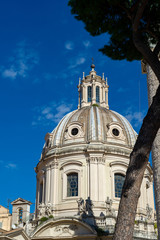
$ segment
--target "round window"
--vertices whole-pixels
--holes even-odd
[[[71,134],[75,136],[76,135],[78,134],[78,128],[74,128],[71,130]]]
[[[119,136],[119,134],[120,134],[118,129],[114,128],[112,131],[113,135],[115,136]]]

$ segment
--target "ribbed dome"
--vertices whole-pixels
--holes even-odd
[[[133,147],[135,143],[137,134],[136,133],[126,118],[119,114],[115,112],[99,106],[100,107],[94,106],[84,107],[80,109],[73,111],[69,113],[65,116],[63,118],[55,129],[51,133],[46,135],[46,143],[45,147],[53,148],[73,144],[77,144],[94,142],[103,143],[111,143],[123,145],[127,147]]]

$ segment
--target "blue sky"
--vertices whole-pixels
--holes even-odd
[[[110,109],[114,110],[127,117],[138,133],[143,118],[147,110],[148,105],[147,100],[146,76],[141,74],[141,66],[140,62],[114,61],[103,55],[98,51],[106,42],[108,38],[105,34],[97,37],[92,37],[84,28],[84,24],[75,20],[73,15],[70,14],[70,9],[67,5],[67,1],[63,0],[56,1],[50,0],[45,1],[41,0],[6,0],[0,2],[0,29],[1,33],[0,42],[0,100],[1,118],[0,131],[1,135],[0,142],[0,168],[1,172],[0,177],[0,205],[7,206],[7,199],[14,200],[19,197],[35,202],[36,182],[36,177],[34,168],[38,162],[43,147],[45,134],[52,131],[63,116],[68,112],[77,108],[78,100],[77,86],[79,77],[82,77],[82,72],[89,74],[92,56],[94,58],[97,74],[100,75],[104,72],[109,84],[109,103]]]

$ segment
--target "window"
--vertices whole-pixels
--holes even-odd
[[[118,129],[114,128],[113,128],[112,132],[114,136],[119,136],[120,133]]]
[[[99,86],[96,86],[96,102],[99,103],[100,101],[99,88]]]
[[[121,174],[115,174],[114,178],[115,182],[115,197],[120,198],[121,198],[121,194],[123,185],[124,184],[125,176]]]
[[[88,102],[91,102],[92,94],[92,87],[90,86],[88,86]]]
[[[47,139],[46,146],[47,147],[49,147],[49,139]]]
[[[2,222],[0,222],[0,228],[2,228]]]
[[[71,173],[67,175],[67,197],[78,196],[78,173]]]
[[[23,209],[21,207],[19,210],[18,221],[18,223],[22,223],[23,211]]]
[[[71,130],[71,134],[74,136],[78,134],[78,128],[74,128]]]

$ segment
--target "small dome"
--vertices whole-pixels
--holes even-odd
[[[130,148],[134,146],[136,140],[137,134],[133,129],[131,125],[126,118],[116,112],[110,110],[102,107],[92,106],[84,107],[80,109],[73,111],[69,113],[65,116],[63,118],[55,129],[49,134],[50,138],[50,148],[61,147],[68,145],[77,144],[81,144],[93,142],[107,144],[111,143],[123,145]],[[48,147],[47,138],[46,140],[46,144]]]

